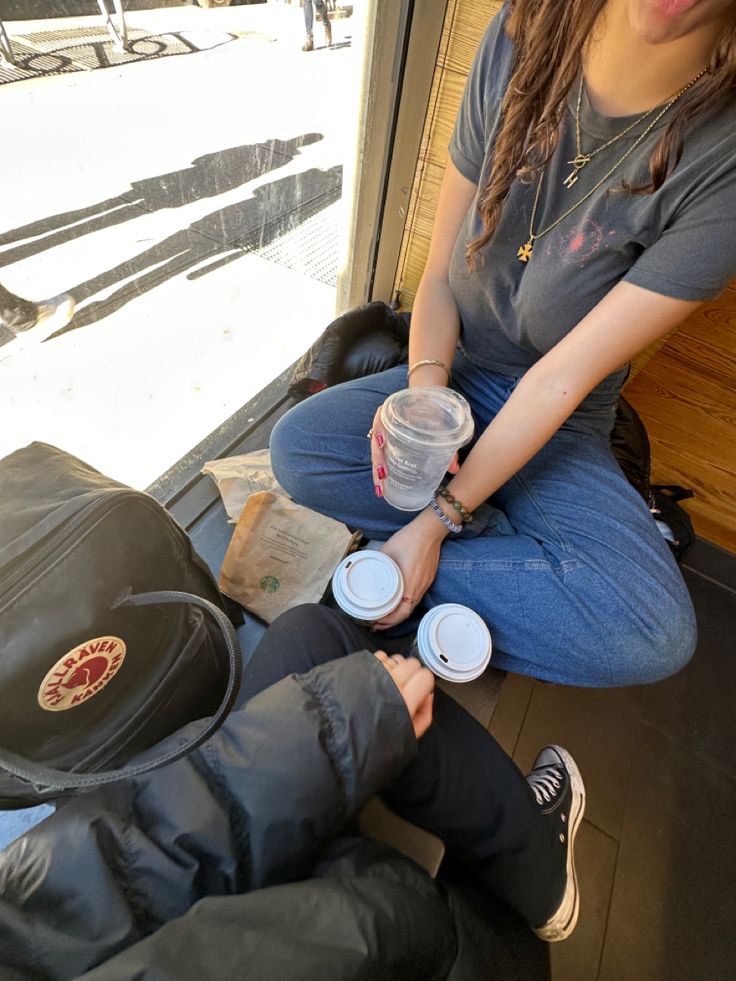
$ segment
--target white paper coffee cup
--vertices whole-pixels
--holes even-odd
[[[375,623],[394,610],[401,600],[403,593],[403,577],[397,564],[383,552],[366,549],[347,556],[337,567],[332,578],[332,589],[335,600],[343,611],[353,618],[363,623]]]
[[[424,665],[440,678],[454,682],[465,682],[473,680],[484,672],[491,658],[492,644],[490,632],[481,617],[472,610],[459,604],[442,604],[431,609],[420,621],[415,645],[417,654]]]

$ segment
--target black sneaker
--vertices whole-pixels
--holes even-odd
[[[527,778],[542,813],[550,823],[550,833],[553,837],[553,863],[559,863],[559,877],[560,886],[559,899],[553,913],[542,925],[534,928],[534,932],[543,940],[553,942],[566,939],[576,927],[579,911],[579,892],[574,860],[574,841],[583,817],[585,805],[585,790],[579,770],[569,753],[559,746],[550,745],[540,751]]]

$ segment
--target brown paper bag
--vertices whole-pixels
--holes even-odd
[[[222,566],[219,585],[222,591],[258,617],[269,623],[285,610],[302,603],[319,602],[328,586],[335,567],[353,548],[360,536],[352,534],[345,525],[296,504],[283,496],[264,491],[250,496],[238,521]]]

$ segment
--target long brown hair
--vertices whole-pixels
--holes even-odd
[[[488,180],[478,199],[478,209],[483,221],[483,232],[467,245],[466,258],[469,268],[474,265],[478,254],[488,242],[499,222],[503,206],[514,180],[530,183],[550,159],[558,143],[567,96],[581,66],[584,47],[606,0],[508,0],[509,12],[505,29],[514,42],[514,63],[502,107],[501,119],[493,153],[493,163]],[[736,89],[736,20],[715,49],[707,72],[678,102],[665,131],[653,149],[649,161],[649,180],[636,187],[623,180],[621,186],[627,193],[648,194],[658,189],[679,160],[688,122]]]

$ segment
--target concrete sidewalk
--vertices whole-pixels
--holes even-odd
[[[165,36],[177,32],[200,51],[109,68],[30,79],[0,86],[7,139],[0,164],[3,204],[0,213],[0,282],[14,292],[35,299],[70,291],[78,301],[78,313],[67,331],[27,350],[0,359],[0,457],[37,438],[67,449],[110,475],[144,488],[300,355],[333,316],[339,232],[342,224],[341,173],[356,107],[351,102],[351,18],[333,21],[334,48],[301,53],[304,29],[300,7],[272,2],[213,10],[185,6],[134,12],[128,15],[129,29]],[[101,23],[100,17],[5,24],[12,36],[77,29],[76,41]]]

